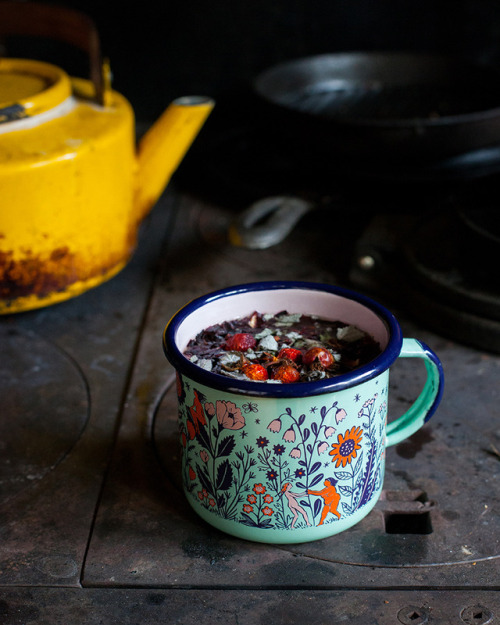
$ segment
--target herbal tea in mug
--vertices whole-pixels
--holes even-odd
[[[206,328],[190,341],[184,354],[190,361],[207,370],[238,379],[264,381],[279,383],[309,382],[328,378],[346,373],[367,363],[380,353],[380,347],[370,335],[356,327],[337,321],[327,320],[308,315],[283,311],[276,314],[269,313],[263,314],[256,311],[245,317],[223,322]]]
[[[378,500],[383,486],[386,448],[400,442],[422,427],[435,411],[442,397],[443,373],[439,359],[426,345],[414,339],[403,339],[398,322],[384,306],[358,293],[329,285],[304,282],[258,282],[216,291],[186,304],[166,325],[163,342],[166,355],[177,371],[180,442],[182,446],[181,470],[186,498],[200,517],[215,527],[237,537],[268,543],[297,543],[325,538],[348,529],[367,515]],[[400,356],[423,359],[427,376],[419,397],[402,416],[387,424],[389,368]],[[252,377],[258,366],[260,378]]]

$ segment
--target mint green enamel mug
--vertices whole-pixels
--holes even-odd
[[[442,396],[444,378],[440,360],[429,347],[415,339],[403,338],[398,322],[388,310],[373,300],[353,291],[329,285],[305,282],[259,282],[230,287],[193,300],[181,309],[166,326],[163,339],[165,354],[177,372],[183,486],[188,501],[200,517],[223,532],[248,540],[269,543],[297,543],[322,539],[348,529],[367,515],[377,502],[383,486],[386,447],[399,443],[421,428],[437,409]],[[369,363],[347,374],[312,382],[279,384],[234,379],[202,369],[182,355],[190,339],[209,326],[258,312],[275,314],[284,310],[352,324],[369,333],[380,345],[382,353]],[[419,358],[425,362],[426,379],[420,394],[411,407],[397,419],[387,423],[389,368],[399,358]]]

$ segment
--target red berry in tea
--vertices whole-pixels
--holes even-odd
[[[242,367],[243,372],[248,378],[252,380],[263,381],[267,380],[269,376],[266,368],[261,365],[257,364],[247,364]]]
[[[324,348],[320,347],[313,347],[306,352],[303,357],[303,362],[307,365],[318,364],[325,369],[329,367],[334,363],[334,359],[330,351]]]
[[[281,365],[273,370],[272,375],[272,380],[278,380],[283,383],[294,383],[299,382],[300,378],[300,373],[297,368],[292,365]]]
[[[229,351],[241,351],[243,352],[249,349],[253,349],[256,345],[256,339],[252,334],[248,333],[237,333],[228,337],[226,340],[224,348]]]
[[[287,347],[280,350],[278,354],[278,358],[286,358],[296,363],[300,363],[302,359],[302,354],[301,350],[293,348]]]

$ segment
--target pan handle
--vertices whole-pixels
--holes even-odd
[[[229,240],[233,245],[250,249],[266,249],[284,240],[302,217],[308,212],[317,208],[317,204],[308,201],[294,196],[272,196],[258,200],[245,209],[231,225],[229,229]]]

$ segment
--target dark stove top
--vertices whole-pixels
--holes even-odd
[[[236,208],[204,199],[172,186],[142,227],[139,248],[131,263],[115,279],[79,297],[53,307],[0,319],[1,458],[0,540],[0,610],[2,625],[76,622],[82,625],[102,623],[226,622],[252,625],[265,622],[320,624],[333,619],[360,623],[496,623],[500,616],[499,586],[500,538],[500,431],[496,420],[499,358],[487,351],[470,347],[427,328],[381,291],[379,299],[393,308],[407,336],[422,339],[441,356],[446,376],[445,396],[435,416],[420,432],[387,452],[387,471],[382,500],[364,521],[345,533],[308,545],[270,546],[230,538],[205,525],[189,508],[180,489],[173,371],[162,354],[161,335],[166,322],[181,305],[197,295],[232,284],[263,279],[300,279],[343,284],[348,277],[347,244],[332,244],[332,232],[347,232],[354,245],[357,217],[341,221],[329,210],[310,215],[283,243],[259,252],[229,245],[226,234]],[[400,363],[392,371],[390,416],[404,411],[420,387],[420,374]],[[321,213],[329,227],[317,227]],[[366,220],[374,233],[374,215]],[[406,216],[391,215],[394,223]]]
[[[341,160],[325,146],[315,149],[300,143],[296,136],[284,136],[280,125],[265,108],[254,107],[252,115],[244,114],[233,105],[216,117],[199,146],[188,156],[178,175],[179,184],[200,197],[233,210],[235,220],[253,204],[267,197],[296,197],[316,207],[297,227],[322,227],[331,232],[332,241],[342,248],[342,261],[336,260],[336,271],[343,267],[342,280],[387,296],[397,292],[396,303],[425,325],[452,338],[476,347],[500,353],[500,280],[496,270],[500,241],[497,197],[500,193],[500,145],[438,161],[411,166],[407,163],[364,162]],[[470,226],[479,213],[481,218],[481,227]]]
[[[429,162],[411,162],[403,153],[401,160],[347,158],[339,155],[325,140],[325,144],[313,143],[303,139],[300,132],[290,132],[290,124],[284,124],[278,113],[249,92],[220,101],[203,130],[203,140],[194,145],[184,160],[177,178],[203,194],[217,194],[227,202],[234,199],[234,191],[241,200],[252,201],[264,195],[279,193],[306,193],[315,194],[330,193],[340,189],[361,200],[364,193],[374,195],[381,192],[397,201],[399,194],[406,193],[406,202],[411,204],[414,194],[423,195],[427,193],[443,194],[500,175],[500,145],[495,145]]]

